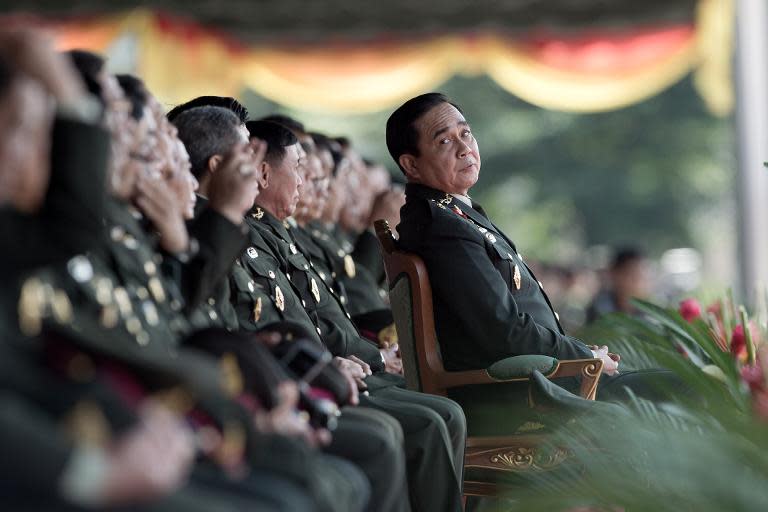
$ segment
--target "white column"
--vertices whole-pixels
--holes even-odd
[[[736,18],[736,116],[736,131],[738,158],[738,181],[737,198],[739,218],[739,234],[740,294],[742,299],[750,303],[754,300],[755,286],[759,283],[768,284],[768,169],[763,167],[763,162],[768,160],[768,4],[765,0],[738,0]]]

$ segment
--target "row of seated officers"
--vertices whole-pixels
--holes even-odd
[[[460,511],[466,423],[461,407],[449,399],[405,390],[392,316],[382,289],[383,269],[369,219],[396,215],[404,199],[383,167],[364,161],[347,140],[310,132],[296,120],[277,115],[253,120],[234,98],[208,96],[197,98],[168,112],[136,76],[108,74],[103,58],[81,50],[60,54],[40,32],[0,33],[0,225],[3,233],[0,338],[0,497],[7,510],[429,511]]]

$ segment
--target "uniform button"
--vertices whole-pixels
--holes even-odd
[[[267,272],[270,279],[275,279],[275,273],[271,270]]]
[[[348,313],[346,313],[346,317],[349,319],[351,319],[351,315]]]
[[[309,268],[310,267],[306,264],[303,265],[304,270],[308,270]]]
[[[248,288],[250,292],[254,292],[255,290],[255,286],[253,281],[249,281],[248,284]]]
[[[539,286],[542,290],[544,289],[543,284],[542,285],[541,281],[537,281],[537,282]]]
[[[306,307],[306,303],[305,300],[304,301],[303,298],[301,302],[303,307]]]
[[[214,298],[209,298],[207,302],[208,302],[209,305],[213,306],[217,303],[216,302]]]
[[[214,321],[218,319],[218,316],[215,310],[209,310],[209,317]]]
[[[340,302],[344,305],[345,305],[347,301],[345,296],[341,296],[343,297],[340,297]]]
[[[331,276],[334,280],[337,276],[336,272],[332,272],[331,275]]]
[[[286,274],[286,278],[290,281],[291,281],[291,276],[290,274]]]
[[[321,329],[318,327],[316,327],[316,332],[317,330],[318,335],[321,335]]]
[[[556,312],[554,312],[554,316],[555,316],[557,321],[560,321],[560,317],[558,313]]]

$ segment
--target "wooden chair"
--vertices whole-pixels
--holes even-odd
[[[518,356],[509,358],[487,369],[448,372],[444,369],[434,325],[431,287],[426,268],[420,257],[399,251],[387,221],[377,220],[375,224],[377,236],[382,247],[392,309],[398,335],[407,388],[431,394],[446,396],[449,389],[472,385],[510,382],[527,382],[532,371],[537,368],[548,379],[564,377],[581,377],[580,396],[593,401],[603,364],[600,359],[560,361],[547,356]],[[547,471],[555,468],[569,457],[565,450],[542,450],[541,446],[547,435],[516,434],[507,436],[481,437],[468,437],[466,445],[464,495],[496,496],[502,487],[496,482],[497,477],[513,472]],[[510,366],[524,370],[509,373]]]

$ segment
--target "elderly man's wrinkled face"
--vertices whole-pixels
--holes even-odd
[[[52,118],[51,104],[45,90],[36,82],[24,77],[17,77],[10,85],[0,102],[0,204],[8,203],[21,212],[32,213],[38,209],[45,195],[48,183],[50,167],[50,133]]]
[[[475,184],[479,176],[481,161],[477,143],[463,115],[450,103],[443,103],[434,107],[416,121],[415,126],[418,136],[419,155],[401,155],[400,163],[411,181],[423,184],[444,192],[454,194],[467,194],[468,190]]]
[[[294,214],[302,191],[302,176],[304,165],[304,159],[301,155],[303,152],[299,144],[294,144],[285,148],[285,155],[282,160],[273,164],[268,163],[267,173],[268,185],[261,193],[262,196],[269,196],[274,207],[273,215],[282,220]]]

